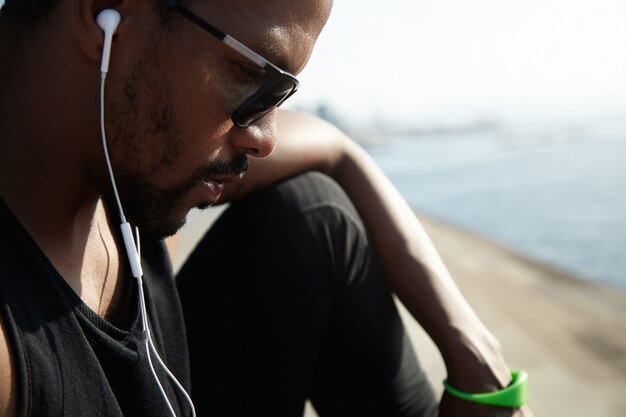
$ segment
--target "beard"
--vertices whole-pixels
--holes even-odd
[[[224,175],[238,175],[244,173],[250,166],[246,155],[242,154],[229,161],[216,161],[196,171],[190,179],[179,185],[163,189],[157,187],[147,178],[138,173],[128,175],[121,179],[120,186],[120,197],[123,201],[125,211],[130,222],[139,227],[143,234],[154,238],[161,239],[174,234],[185,224],[188,210],[183,208],[183,213],[181,214],[182,201],[189,191],[208,178]],[[203,210],[211,205],[207,203],[196,207]]]
[[[155,38],[152,47],[148,47],[143,57],[139,58],[125,79],[118,79],[118,99],[111,99],[108,105],[108,119],[111,132],[109,148],[113,161],[119,195],[127,219],[141,230],[142,234],[159,239],[175,234],[185,223],[187,214],[190,209],[183,206],[183,200],[193,188],[212,177],[238,175],[245,172],[249,165],[246,154],[240,154],[229,160],[217,160],[200,167],[184,181],[165,187],[155,184],[155,177],[163,178],[163,172],[178,165],[184,143],[182,138],[189,137],[174,109],[168,74],[172,73],[162,62],[161,56],[168,54],[164,42]],[[107,196],[107,201],[115,201],[112,191]],[[200,208],[206,208],[210,204],[202,204]]]

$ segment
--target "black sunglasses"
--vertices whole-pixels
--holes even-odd
[[[280,105],[298,89],[299,83],[295,76],[279,68],[246,46],[229,35],[221,31],[188,9],[181,5],[175,0],[162,0],[180,14],[205,30],[264,70],[266,75],[264,81],[257,91],[240,105],[232,114],[232,120],[238,126],[244,128],[249,126]]]

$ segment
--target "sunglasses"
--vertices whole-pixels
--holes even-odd
[[[298,89],[299,82],[293,75],[279,68],[246,46],[229,35],[221,31],[188,9],[181,5],[175,0],[162,0],[180,14],[205,30],[264,70],[264,80],[261,86],[233,112],[231,118],[238,127],[244,128],[249,126],[280,105]]]

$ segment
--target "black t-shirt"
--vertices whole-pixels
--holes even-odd
[[[0,310],[5,322],[17,374],[19,416],[171,416],[149,369],[142,336],[137,291],[132,290],[127,329],[117,328],[88,308],[60,275],[4,203],[0,200]],[[163,360],[185,388],[189,390],[189,362],[182,312],[168,256],[161,241],[142,241],[142,261],[147,309],[154,343]],[[162,383],[178,416],[191,414],[183,398],[153,359]]]

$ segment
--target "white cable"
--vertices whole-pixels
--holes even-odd
[[[193,417],[196,417],[196,413],[194,405],[190,397],[182,385],[170,370],[161,358],[155,346],[148,327],[147,312],[145,304],[145,298],[143,288],[143,281],[140,277],[138,280],[138,284],[140,291],[140,301],[143,325],[146,338],[146,349],[151,370],[156,379],[160,389],[167,402],[171,412],[175,415],[172,408],[153,367],[150,355],[150,351],[153,352],[162,368],[176,385],[187,401],[191,409]],[[138,227],[135,227],[135,239],[137,247],[137,253],[140,258],[141,250],[139,232]]]
[[[150,333],[148,333],[151,350],[153,352],[162,368],[163,369],[185,397],[191,409],[193,417],[197,417],[196,416],[195,408],[191,399],[187,392],[174,375],[168,368],[163,361],[157,351],[155,347]]]
[[[183,394],[191,409],[193,417],[196,417],[195,407],[190,397],[184,388],[162,360],[155,347],[150,333],[142,278],[143,274],[140,263],[140,249],[139,229],[135,227],[135,237],[133,240],[130,229],[130,225],[126,221],[116,184],[109,156],[105,132],[104,99],[106,72],[101,72],[100,99],[100,119],[102,144],[109,175],[119,211],[125,246],[133,274],[137,281],[140,303],[140,310],[142,325],[142,331],[144,338],[146,353],[150,370],[169,409],[173,417],[177,417],[175,412],[165,391],[153,365],[151,357],[151,352],[157,357],[158,363]]]
[[[162,385],[152,363],[149,344],[150,344],[151,338],[148,326],[142,280],[140,276],[137,280],[139,290],[142,321],[142,332],[145,344],[146,354],[151,372],[166,403],[173,417],[176,417],[176,414]]]
[[[108,169],[109,175],[112,185],[119,211],[121,222],[125,223],[126,221],[123,210],[119,195],[117,189],[115,180],[109,156],[107,143],[105,129],[105,125],[104,96],[105,86],[106,72],[101,72],[100,101],[100,115],[101,135],[104,154]]]

